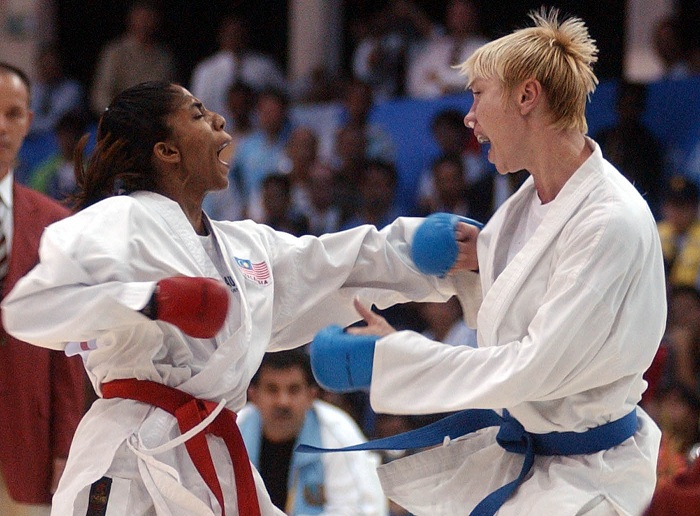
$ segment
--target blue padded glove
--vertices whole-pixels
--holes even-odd
[[[348,392],[368,389],[371,381],[375,343],[378,337],[371,335],[354,335],[344,332],[340,326],[332,325],[320,330],[311,343],[310,350],[311,365],[314,376],[321,387],[332,392]]]
[[[455,234],[456,225],[460,222],[465,222],[482,230],[484,224],[469,218],[447,213],[436,213],[428,216],[417,229],[411,247],[412,259],[419,270],[423,273],[443,277],[454,265],[458,255],[458,249]]]

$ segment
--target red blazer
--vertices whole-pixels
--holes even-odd
[[[85,385],[86,377],[80,357],[67,358],[64,353],[31,345],[13,338],[0,327],[0,466],[10,494],[19,503],[48,504],[51,500],[50,489],[54,458],[67,458],[72,437],[85,409]],[[45,227],[69,214],[69,210],[45,196],[16,183],[13,187],[13,207],[14,227],[12,248],[2,294],[9,292],[19,279],[37,264],[39,241]]]

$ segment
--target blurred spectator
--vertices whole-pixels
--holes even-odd
[[[233,114],[229,109],[226,97],[232,84],[243,83],[257,92],[267,88],[286,89],[286,81],[283,73],[273,58],[250,49],[248,45],[248,30],[245,21],[240,17],[229,15],[223,18],[219,24],[217,38],[219,48],[217,52],[199,62],[194,68],[191,79],[191,92],[204,103],[207,108],[224,116],[228,124],[232,124]]]
[[[366,165],[360,179],[359,191],[360,195],[358,212],[346,222],[341,229],[345,229],[365,224],[371,224],[380,229],[394,221],[400,214],[395,204],[396,192],[398,184],[398,174],[393,164],[378,160],[371,160]]]
[[[601,147],[604,156],[624,175],[634,184],[647,201],[657,220],[659,216],[659,205],[664,178],[663,161],[665,152],[660,142],[643,123],[642,116],[646,107],[647,89],[645,84],[620,81],[618,85],[616,104],[617,123],[598,132],[594,137]]]
[[[358,128],[363,132],[365,141],[365,158],[370,159],[377,159],[387,161],[394,161],[396,156],[395,146],[390,134],[378,125],[369,121],[370,112],[374,104],[372,90],[369,84],[358,80],[353,80],[347,85],[343,99],[344,113],[340,125]]]
[[[317,399],[319,389],[314,382],[308,355],[300,349],[266,353],[259,369],[253,379],[248,392],[251,403],[241,410],[237,419],[250,459],[262,476],[273,503],[288,514],[342,514],[382,516],[387,514],[387,504],[375,469],[379,462],[378,457],[371,452],[308,454],[294,453],[294,448],[300,443],[323,447],[341,447],[365,442],[366,438],[350,416],[336,407]]]
[[[262,220],[261,186],[263,178],[271,171],[279,171],[284,157],[285,148],[291,127],[288,118],[288,98],[281,90],[267,89],[257,94],[254,115],[257,122],[254,130],[239,141],[229,175],[229,185],[227,190],[208,194],[204,202],[204,208],[208,215],[219,220],[235,220],[243,218],[251,218],[257,221]]]
[[[30,187],[60,201],[64,200],[74,193],[76,186],[75,165],[74,152],[79,141],[88,129],[89,119],[85,112],[68,112],[61,117],[56,125],[55,131],[58,144],[58,151],[40,164],[34,171],[29,180]]]
[[[408,65],[406,90],[409,96],[427,98],[433,98],[448,94],[465,91],[467,81],[454,66],[462,63],[478,48],[489,41],[482,35],[480,17],[477,5],[471,0],[449,0],[445,17],[446,34],[432,38]]]
[[[292,129],[286,144],[284,154],[280,166],[280,171],[289,177],[292,195],[292,205],[297,211],[304,212],[309,202],[309,186],[311,170],[318,161],[318,139],[315,132],[311,128],[304,126],[299,126]]]
[[[679,385],[700,399],[700,292],[697,288],[685,285],[671,287],[668,297],[668,327],[664,344],[669,352],[665,361],[664,375],[662,379],[662,387],[668,387],[674,384]]]
[[[308,203],[301,207],[303,213],[309,222],[309,233],[318,236],[322,234],[338,231],[340,227],[340,210],[334,203],[334,172],[330,167],[324,164],[318,162],[310,169],[309,174],[307,191],[308,199]]]
[[[241,82],[236,82],[230,86],[228,93],[228,110],[232,119],[226,123],[225,130],[232,136],[231,147],[231,156],[235,157],[239,144],[246,138],[252,134],[255,128],[253,120],[256,101],[256,95],[251,87]],[[208,215],[219,220],[237,220],[243,217],[243,202],[241,196],[241,189],[240,178],[236,178],[240,182],[233,184],[234,179],[229,172],[229,183],[228,188],[208,193],[204,201],[203,206]]]
[[[364,132],[360,127],[347,125],[337,129],[334,148],[335,160],[333,165],[334,179],[334,203],[340,211],[340,226],[345,225],[348,220],[355,215],[359,208],[360,198],[359,186],[366,163],[366,140]]]
[[[370,85],[377,101],[386,100],[404,93],[406,57],[417,52],[427,39],[437,35],[440,30],[413,0],[389,0],[379,11],[370,14],[357,22],[364,30],[355,45],[352,57],[352,68],[354,77]]]
[[[700,397],[694,392],[679,384],[672,384],[660,393],[658,423],[662,433],[657,469],[658,484],[656,489],[661,489],[679,473],[687,468],[692,462],[690,453],[700,442]]]
[[[470,208],[467,195],[467,185],[465,180],[464,165],[459,156],[453,155],[442,155],[435,159],[431,168],[433,183],[433,188],[427,196],[422,196],[418,201],[418,215],[423,216],[437,212],[447,212],[463,216],[471,216]]]
[[[257,125],[254,131],[249,135],[241,140],[235,156],[231,174],[234,178],[234,184],[240,186],[247,217],[257,220],[261,219],[260,188],[263,177],[271,170],[279,170],[282,162],[287,141],[291,131],[291,127],[288,117],[289,101],[287,95],[280,90],[268,89],[257,94],[255,113]]]
[[[447,302],[441,303],[417,303],[421,317],[427,323],[427,327],[423,330],[422,334],[432,340],[455,346],[464,345],[472,347],[478,347],[476,335],[476,331],[468,327],[464,321],[462,309],[459,301],[457,297],[452,297]]]
[[[700,460],[696,459],[691,466],[678,474],[669,482],[657,487],[653,497],[649,508],[644,512],[644,516],[697,516],[700,505]]]
[[[295,209],[292,204],[291,183],[289,176],[279,173],[273,173],[266,176],[262,181],[261,190],[263,212],[261,222],[268,225],[277,230],[282,231],[298,236],[308,234],[309,230],[308,221],[305,216]]]
[[[694,286],[698,279],[698,273],[700,269],[700,221],[698,217],[698,210],[700,203],[700,196],[697,186],[689,180],[681,176],[675,176],[669,180],[664,192],[664,197],[661,208],[661,219],[658,223],[658,229],[661,241],[668,283],[672,286],[685,285]]]
[[[342,100],[342,93],[345,87],[347,80],[341,73],[331,71],[324,63],[314,67],[306,74],[294,81],[290,86],[290,95],[295,103],[302,104],[310,104],[338,102]]]
[[[232,145],[234,149],[234,153],[240,141],[254,131],[253,114],[255,108],[256,96],[254,91],[247,85],[240,82],[236,82],[230,86],[227,96],[227,104],[230,117],[225,128],[233,138]]]
[[[458,156],[462,163],[461,169],[463,173],[466,192],[468,213],[463,214],[486,223],[499,204],[513,192],[508,183],[508,178],[492,171],[471,129],[465,126],[463,113],[453,107],[438,111],[432,118],[430,124],[431,133],[438,147],[439,156]],[[435,180],[434,162],[432,167],[421,172],[418,182],[418,207],[423,210],[438,198],[438,188],[446,189],[445,185],[436,185]]]
[[[85,109],[85,93],[81,84],[65,74],[61,52],[59,48],[52,42],[39,46],[35,63],[37,78],[32,87],[31,109],[34,115],[32,121],[30,134],[49,132],[54,130],[58,121],[62,116],[71,111],[77,111]]]
[[[683,39],[680,21],[674,14],[660,19],[657,23],[653,36],[653,43],[656,54],[660,61],[662,69],[662,79],[682,79],[689,76],[690,72],[686,58],[686,45]]]
[[[147,81],[155,80],[174,81],[177,73],[173,53],[158,41],[157,37],[161,22],[161,13],[155,2],[144,0],[138,0],[128,9],[125,33],[120,37],[108,43],[99,55],[91,92],[90,105],[95,115],[99,115],[108,106],[115,95],[130,86]]]

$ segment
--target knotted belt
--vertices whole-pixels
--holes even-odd
[[[489,494],[471,511],[471,516],[493,516],[521,483],[532,467],[535,455],[574,455],[595,453],[618,445],[635,434],[637,427],[636,409],[619,419],[583,432],[554,432],[543,434],[527,432],[522,425],[505,410],[502,416],[493,410],[483,409],[471,409],[455,413],[424,427],[390,437],[375,440],[349,447],[328,449],[301,444],[295,449],[300,452],[317,453],[340,451],[373,450],[402,450],[427,447],[443,443],[445,438],[454,439],[487,427],[500,426],[496,439],[498,444],[509,452],[521,454],[525,456],[522,468],[517,478]]]
[[[259,516],[260,512],[253,475],[244,443],[236,422],[236,413],[224,408],[203,431],[197,433],[185,442],[186,449],[197,470],[216,498],[222,510],[222,516],[225,516],[224,498],[206,438],[207,433],[215,435],[224,440],[232,461],[237,492],[238,511],[241,516]],[[101,384],[103,398],[123,398],[143,402],[157,407],[170,413],[177,419],[180,432],[184,434],[202,422],[219,405],[210,401],[198,399],[189,394],[174,388],[147,380],[121,379]]]

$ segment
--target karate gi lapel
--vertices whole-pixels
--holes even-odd
[[[251,318],[245,300],[241,299],[241,311],[240,318],[229,316],[224,326],[215,338],[216,348],[203,370],[178,387],[198,397],[205,397],[210,399],[225,398],[230,402],[227,406],[238,409],[245,400],[245,390],[239,387],[247,384],[247,377],[244,383],[241,378],[242,370],[231,367],[247,350],[248,338],[241,339],[238,334],[244,331],[248,337],[251,332]],[[172,235],[183,247],[192,268],[188,275],[217,278],[224,281],[179,205],[171,200],[158,194],[147,192],[140,192],[133,195],[141,202],[149,204],[161,217],[163,224],[169,228]],[[224,249],[220,249],[231,274],[231,269]],[[236,386],[235,392],[230,392],[230,386]],[[216,239],[218,233],[212,228]],[[233,295],[243,295],[240,289],[238,293]]]
[[[518,254],[514,257],[497,278],[495,278],[494,263],[501,253],[507,253],[510,238],[504,238],[517,227],[517,217],[524,213],[534,191],[534,182],[531,176],[507,202],[496,216],[496,220],[486,226],[482,235],[484,241],[479,243],[486,246],[485,265],[481,269],[484,298],[478,318],[478,330],[486,337],[484,342],[497,343],[496,333],[501,323],[510,312],[510,306],[516,295],[523,294],[523,284],[567,223],[576,212],[581,204],[600,181],[600,162],[603,158],[599,147],[596,145],[593,153],[571,177],[557,196],[539,227]]]
[[[219,278],[220,275],[206,252],[193,228],[180,207],[177,203],[165,197],[155,193],[147,192],[138,192],[132,196],[149,205],[161,216],[163,224],[169,228],[173,238],[177,239],[200,269],[200,276]]]

